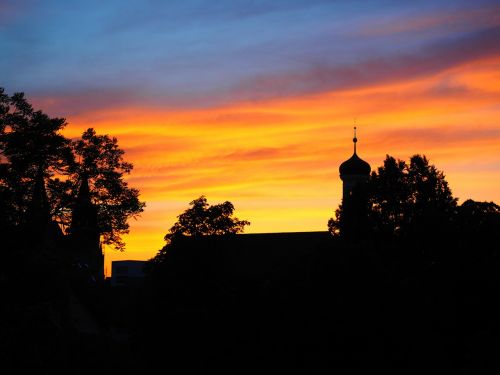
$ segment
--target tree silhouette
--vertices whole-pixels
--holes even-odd
[[[97,135],[94,129],[89,128],[82,134],[82,138],[73,142],[72,147],[76,160],[71,169],[72,173],[72,180],[76,182],[81,181],[84,176],[88,179],[92,201],[98,208],[98,226],[102,237],[103,243],[113,245],[116,249],[123,250],[125,245],[121,239],[121,235],[127,233],[129,229],[128,218],[137,216],[145,208],[145,203],[139,200],[139,190],[129,187],[127,183],[123,180],[123,176],[130,173],[133,168],[132,164],[123,160],[124,151],[120,149],[116,138],[112,138],[107,135]]]
[[[40,111],[34,111],[22,93],[16,93],[9,98],[0,87],[0,160],[2,167],[0,171],[0,183],[3,193],[8,200],[9,219],[14,226],[24,222],[28,203],[30,202],[36,176],[41,172],[44,178],[49,178],[55,175],[63,175],[68,173],[68,169],[73,161],[73,157],[70,146],[71,141],[63,136],[60,132],[67,124],[63,118],[52,118]]]
[[[161,262],[167,253],[169,246],[176,242],[179,238],[188,237],[194,237],[210,235],[214,235],[218,236],[223,235],[242,233],[245,226],[250,225],[250,222],[246,220],[240,220],[233,216],[234,212],[234,207],[232,203],[228,201],[219,204],[209,205],[205,196],[203,195],[189,203],[191,207],[178,216],[178,220],[170,229],[164,238],[167,243],[152,260],[155,262]]]
[[[340,236],[341,230],[341,222],[343,222],[343,218],[342,216],[343,210],[343,206],[341,203],[338,208],[335,211],[335,218],[331,218],[329,219],[327,224],[328,230],[333,236],[338,237]]]
[[[401,234],[410,213],[409,208],[410,203],[411,187],[407,178],[408,166],[404,161],[395,159],[387,154],[383,166],[378,168],[376,172],[372,172],[368,186],[370,211],[372,222],[376,230],[387,235],[396,235]]]
[[[233,217],[234,207],[232,203],[228,201],[214,205],[209,205],[205,196],[201,196],[190,203],[190,208],[178,216],[178,221],[170,228],[169,232],[164,238],[169,244],[178,237],[185,236],[221,235],[230,234],[235,234],[243,232],[245,225],[251,225],[249,221],[243,220]]]
[[[497,246],[498,228],[500,228],[500,206],[492,202],[479,202],[468,199],[461,204],[458,208],[456,222],[457,230],[462,240],[462,244],[469,245],[473,244],[481,247],[487,251],[493,251],[496,258]],[[482,246],[489,244],[492,246]]]
[[[31,202],[36,178],[42,177],[46,187],[51,217],[64,227],[68,226],[71,221],[71,214],[78,189],[84,175],[88,177],[92,202],[97,206],[99,231],[105,244],[113,245],[116,249],[123,250],[124,246],[121,235],[128,232],[129,226],[127,220],[143,211],[145,204],[139,200],[139,190],[130,187],[123,179],[124,175],[130,173],[133,165],[123,160],[124,151],[119,148],[117,140],[106,135],[99,135],[91,128],[85,131],[81,138],[73,141],[63,136],[61,132],[67,124],[64,118],[52,118],[40,111],[35,111],[22,93],[16,93],[11,96],[5,94],[4,89],[0,87],[0,196],[2,200],[0,207],[2,211],[0,222],[16,226],[27,220],[29,202]]]
[[[451,223],[451,218],[456,206],[457,199],[453,197],[444,174],[431,164],[425,156],[419,155],[411,156],[409,164],[402,160],[397,160],[391,156],[387,155],[383,165],[371,174],[367,186],[368,205],[367,211],[369,231],[374,235],[385,237],[400,237],[428,235],[435,235],[446,226]],[[335,214],[335,218],[331,218],[328,223],[328,228],[333,235],[340,235],[344,213],[344,206],[340,205]]]

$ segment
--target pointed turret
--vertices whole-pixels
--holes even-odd
[[[29,226],[40,227],[44,225],[50,221],[50,209],[46,190],[45,185],[44,177],[42,169],[39,169],[35,178],[31,197],[31,201],[27,209],[26,214],[26,221]]]
[[[100,235],[98,225],[98,214],[96,206],[92,203],[89,185],[88,174],[82,173],[80,185],[72,214],[72,219],[70,229],[73,256],[76,264],[87,269],[90,275],[94,280],[98,281],[103,279],[103,267],[104,259],[100,242]]]
[[[72,215],[71,228],[71,232],[77,231],[83,229],[97,229],[97,210],[91,200],[88,178],[87,174],[83,172],[79,189]]]
[[[52,247],[56,246],[57,241],[61,239],[63,235],[62,232],[57,223],[52,220],[49,201],[47,194],[45,183],[43,170],[40,168],[35,177],[32,193],[31,200],[26,212],[26,230],[29,235],[27,241],[37,245],[36,247]]]

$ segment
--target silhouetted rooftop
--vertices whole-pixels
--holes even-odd
[[[272,273],[281,269],[291,267],[295,264],[299,264],[308,255],[321,248],[331,248],[334,242],[334,238],[330,233],[326,232],[300,232],[278,233],[246,234],[223,236],[208,236],[193,238],[185,238],[185,245],[198,254],[204,254],[223,268],[231,272],[252,275]],[[181,248],[180,252],[185,251]]]
[[[367,175],[371,173],[371,168],[369,164],[360,158],[358,156],[355,152],[351,158],[344,162],[340,165],[339,170],[341,176],[348,175]]]

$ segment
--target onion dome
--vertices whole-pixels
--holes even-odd
[[[369,164],[360,158],[358,156],[356,152],[356,145],[357,141],[356,134],[356,126],[354,129],[354,136],[353,140],[354,146],[354,153],[351,158],[347,160],[340,165],[339,170],[341,176],[348,175],[369,175],[371,171],[371,168]]]

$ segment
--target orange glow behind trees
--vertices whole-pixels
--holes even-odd
[[[147,208],[140,219],[131,223],[131,233],[125,237],[127,248],[125,253],[106,252],[107,270],[111,260],[151,258],[164,244],[163,235],[193,199],[203,194],[213,203],[229,200],[234,204],[237,216],[253,222],[248,232],[271,232],[327,230],[327,223],[341,199],[341,182],[338,175],[338,165],[352,155],[352,126],[356,117],[359,131],[358,154],[374,167],[380,166],[386,154],[406,160],[415,153],[425,154],[439,169],[444,171],[453,193],[461,202],[467,199],[500,201],[500,56],[459,65],[435,75],[351,89],[293,98],[240,103],[216,108],[185,110],[138,107],[110,108],[97,112],[88,112],[68,118],[67,136],[76,136],[91,125],[99,132],[115,135],[135,169],[127,181],[141,190],[141,199],[147,201]],[[41,109],[50,98],[39,98],[36,103]]]

